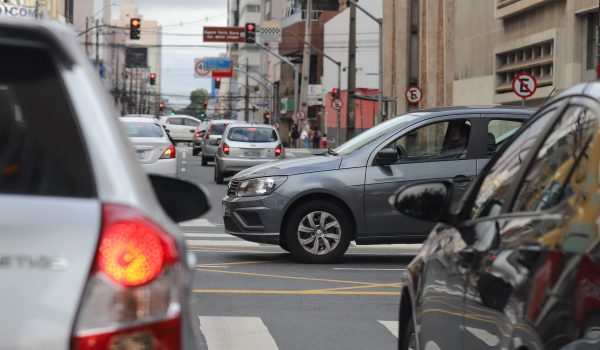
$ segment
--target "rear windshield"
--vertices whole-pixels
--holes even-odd
[[[163,137],[164,133],[162,127],[156,124],[149,123],[135,122],[124,122],[124,126],[129,137]]]
[[[246,127],[235,127],[230,129],[227,139],[232,141],[245,142],[274,142],[278,141],[277,133],[272,129],[268,128]]]
[[[210,126],[209,131],[209,135],[222,135],[225,129],[228,124],[214,124]]]

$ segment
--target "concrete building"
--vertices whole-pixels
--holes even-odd
[[[579,82],[596,79],[595,28],[598,22],[598,0],[411,0],[384,2],[384,41],[392,44],[385,47],[385,94],[397,96],[400,113],[415,107],[407,103],[403,93],[408,85],[418,85],[424,94],[418,108],[450,105],[473,104],[503,104],[520,105],[523,100],[512,92],[512,81],[517,73],[526,72],[534,75],[538,82],[538,88],[534,95],[525,102],[530,106],[541,105],[548,96]]]

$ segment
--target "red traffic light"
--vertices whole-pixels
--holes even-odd
[[[150,73],[150,79],[155,79],[156,78],[156,74],[154,73]]]
[[[207,100],[203,100],[203,104],[206,105],[208,105],[208,101]]]
[[[339,92],[340,91],[336,88],[333,88],[332,93],[334,94],[338,94]]]
[[[131,21],[131,25],[135,27],[139,26],[140,25],[140,21],[137,19],[132,19]]]
[[[221,77],[216,77],[215,80],[216,82],[220,82],[221,81]]]
[[[247,24],[246,29],[249,31],[253,31],[255,28],[253,24]]]
[[[270,119],[270,114],[268,113],[265,114],[265,119]]]

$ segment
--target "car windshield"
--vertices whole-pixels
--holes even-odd
[[[235,127],[230,129],[228,134],[227,139],[231,141],[244,142],[254,142],[258,143],[275,142],[278,140],[277,134],[274,129],[268,128],[246,127]]]
[[[353,138],[340,146],[334,150],[339,155],[347,155],[365,146],[383,135],[393,129],[396,129],[403,124],[407,123],[425,115],[424,113],[414,113],[412,114],[408,114],[397,117],[384,122]]]
[[[129,137],[163,137],[164,133],[162,127],[156,124],[151,123],[135,122],[125,122],[124,125],[126,131]]]
[[[209,129],[209,131],[208,135],[222,135],[224,131],[228,124],[212,124]]]

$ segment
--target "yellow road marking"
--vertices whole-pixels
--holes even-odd
[[[395,295],[393,296],[400,295],[400,292],[381,292],[359,291],[338,291],[316,290],[227,290],[195,289],[193,293],[214,294],[264,294],[295,295]]]
[[[201,268],[201,267],[214,266],[226,266],[239,265],[252,264],[269,263],[274,261],[268,261],[264,260],[262,261],[253,261],[233,262],[216,263],[206,264],[197,264],[196,267]]]
[[[330,288],[314,290],[316,291],[320,291],[324,292],[327,291],[340,291],[344,290],[365,289],[374,288],[393,287],[400,288],[403,286],[399,283],[393,283],[389,284],[376,284],[360,286],[342,287]]]

